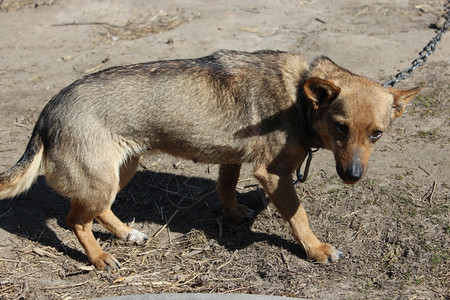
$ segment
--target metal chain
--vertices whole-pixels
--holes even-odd
[[[320,149],[318,148],[314,150],[313,150],[310,148],[308,148],[307,151],[307,160],[303,175],[302,173],[301,175],[301,165],[296,171],[296,178],[293,182],[295,187],[298,183],[302,183],[306,181],[307,179],[310,166],[313,157],[313,153],[317,152]]]
[[[411,67],[406,68],[401,71],[395,75],[395,78],[387,81],[382,85],[385,87],[394,87],[398,82],[402,80],[407,79],[412,76],[414,70],[420,66],[422,66],[426,63],[427,59],[435,50],[437,45],[440,41],[443,34],[447,31],[450,26],[450,1],[445,5],[446,14],[444,17],[446,20],[444,24],[437,32],[436,36],[424,47],[422,51],[419,52],[419,57],[412,61]]]

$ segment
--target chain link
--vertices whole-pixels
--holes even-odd
[[[424,65],[427,61],[428,56],[430,56],[435,50],[437,45],[441,40],[443,34],[449,29],[450,25],[450,0],[445,6],[446,14],[444,18],[446,20],[442,27],[438,30],[436,36],[424,47],[422,51],[419,52],[419,57],[412,61],[411,67],[406,68],[401,71],[395,75],[395,78],[387,81],[382,85],[385,87],[393,87],[400,81],[411,77],[415,69],[419,67]]]

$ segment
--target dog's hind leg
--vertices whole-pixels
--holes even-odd
[[[238,181],[241,165],[239,164],[221,164],[219,169],[219,173],[217,185],[217,189],[219,196],[222,203],[225,216],[235,222],[240,222],[245,219],[249,219],[254,216],[255,212],[246,206],[238,203],[236,197],[236,193],[235,189]]]
[[[139,231],[128,226],[118,219],[109,207],[96,217],[96,220],[103,226],[111,232],[118,238],[122,239],[126,239],[135,243],[139,244],[149,239],[145,234]],[[140,157],[138,156],[133,156],[127,160],[121,165],[120,170],[119,176],[120,180],[119,185],[119,190],[123,189],[128,183],[137,171],[139,165]]]
[[[119,190],[120,190],[124,188],[133,177],[138,169],[140,160],[140,156],[133,156],[129,158],[124,162],[123,162],[120,168],[119,179],[120,177]]]
[[[67,222],[76,235],[91,263],[99,269],[112,268],[119,268],[120,266],[118,260],[111,254],[104,252],[96,240],[92,232],[92,224],[95,217],[97,216],[98,212],[84,206],[85,201],[81,201],[77,199],[71,199],[71,204],[72,208],[67,217]]]
[[[139,158],[137,157],[127,160],[128,164],[120,167],[120,152],[101,153],[101,149],[95,149],[90,151],[94,155],[77,156],[66,152],[65,148],[49,152],[46,158],[46,165],[45,169],[47,182],[59,193],[71,199],[71,205],[72,209],[67,216],[67,222],[77,237],[90,261],[99,269],[120,267],[118,261],[110,254],[104,252],[96,240],[92,232],[92,223],[95,218],[106,228],[120,238],[126,238],[136,241],[145,240],[145,235],[127,226],[118,219],[110,209],[118,191],[128,182],[137,169]],[[114,145],[108,145],[111,150]]]

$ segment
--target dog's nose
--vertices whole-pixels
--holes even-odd
[[[364,173],[364,168],[359,162],[355,162],[357,163],[354,163],[346,170],[345,175],[345,180],[349,182],[349,183],[353,183],[361,179]]]
[[[366,167],[366,166],[362,161],[359,156],[355,155],[353,159],[346,164],[339,161],[336,161],[336,169],[338,174],[343,181],[348,184],[352,184],[355,183],[363,177],[365,173]]]

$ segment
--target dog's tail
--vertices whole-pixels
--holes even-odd
[[[44,148],[40,137],[36,129],[35,129],[31,138],[23,155],[17,163],[10,169],[0,174],[0,199],[12,198],[28,190],[37,178],[40,169]]]

